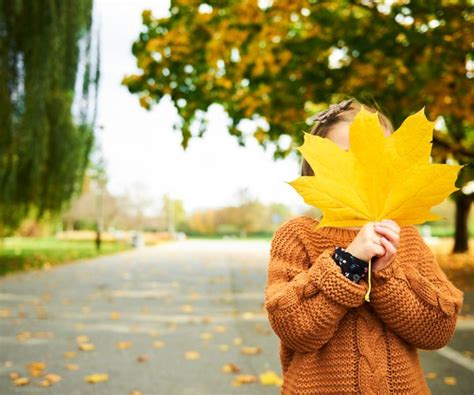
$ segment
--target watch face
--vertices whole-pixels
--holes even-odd
[[[353,280],[357,281],[360,280],[360,275],[356,274],[353,275]]]

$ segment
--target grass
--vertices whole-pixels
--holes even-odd
[[[29,238],[14,237],[4,239],[3,245],[0,245],[0,277],[9,273],[44,268],[70,261],[90,258],[101,255],[109,254],[125,250],[130,248],[127,244],[114,242],[102,242],[101,251],[97,253],[94,241],[68,241],[58,240],[54,237],[42,238]]]

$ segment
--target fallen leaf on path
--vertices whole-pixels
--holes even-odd
[[[194,311],[194,310],[193,306],[189,304],[186,304],[181,306],[181,311],[186,313],[190,313]]]
[[[89,383],[97,383],[105,381],[107,381],[109,378],[108,374],[104,373],[96,373],[98,374],[93,374],[85,376],[85,381]]]
[[[262,351],[261,347],[256,346],[256,347],[245,346],[240,349],[241,353],[247,355],[254,355],[259,353]]]
[[[156,348],[163,348],[165,346],[165,342],[161,340],[158,340],[153,342],[153,347]]]
[[[109,319],[114,320],[118,320],[121,316],[122,315],[118,312],[111,312],[109,316]]]
[[[148,357],[150,356],[146,354],[142,354],[137,357],[137,362],[141,363],[146,362],[148,361],[150,357]]]
[[[33,361],[35,362],[31,362],[26,365],[27,369],[30,373],[30,375],[34,377],[38,377],[44,374],[44,369],[46,368],[46,364],[44,362],[38,361]]]
[[[132,346],[132,342],[130,341],[119,341],[116,345],[117,349],[127,349],[131,347]]]
[[[227,351],[229,350],[229,346],[226,344],[221,344],[220,346],[219,344],[219,349],[222,351]]]
[[[52,384],[54,384],[60,381],[61,381],[62,377],[60,375],[53,373],[49,373],[44,376],[44,378],[47,380]]]
[[[68,370],[73,371],[77,371],[79,369],[79,365],[75,364],[67,364],[66,367]]]
[[[200,339],[208,340],[212,338],[213,336],[213,334],[209,332],[204,332],[202,333],[201,333],[200,337],[202,338]]]
[[[232,382],[232,385],[237,386],[239,386],[243,384],[248,384],[257,382],[257,377],[254,375],[237,375]]]
[[[437,373],[435,372],[429,372],[426,374],[426,378],[431,379],[436,379],[437,377]]]
[[[18,372],[9,372],[9,377],[12,381],[13,380],[17,378],[21,376],[20,375]]]
[[[29,384],[30,382],[29,378],[25,377],[19,377],[13,380],[13,384],[16,386],[23,386]]]
[[[86,335],[80,335],[76,337],[76,341],[79,343],[86,343],[90,341],[89,337]]]
[[[457,380],[456,377],[451,376],[448,376],[444,377],[444,383],[448,385],[452,385],[453,386],[457,384]]]
[[[82,343],[78,345],[78,346],[81,351],[91,351],[95,349],[95,345],[91,343]]]
[[[261,385],[270,385],[281,386],[283,382],[282,378],[273,371],[269,370],[259,375]]]
[[[240,372],[240,368],[236,365],[232,363],[230,363],[223,365],[223,367],[221,369],[222,372],[227,373],[238,373]]]
[[[24,332],[21,332],[16,335],[16,339],[21,342],[27,341],[30,337],[31,339],[31,332],[27,331],[22,331]]]
[[[64,357],[70,359],[76,356],[77,352],[73,351],[68,351],[63,353]]]
[[[195,351],[187,351],[185,354],[185,358],[189,360],[195,360],[200,358],[200,353]]]

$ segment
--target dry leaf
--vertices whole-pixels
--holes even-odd
[[[141,363],[146,362],[149,360],[149,356],[145,354],[144,354],[137,356],[137,362]]]
[[[361,226],[368,222],[392,219],[401,226],[437,220],[443,218],[429,211],[431,207],[440,203],[453,192],[459,189],[454,184],[462,165],[430,164],[431,144],[434,122],[429,121],[424,114],[424,107],[418,112],[406,118],[400,127],[387,138],[376,113],[371,113],[362,106],[350,126],[350,148],[346,152],[330,139],[306,133],[304,137],[304,144],[298,148],[314,172],[314,176],[302,176],[288,183],[301,195],[306,203],[318,207],[323,212],[323,218],[314,229],[326,226],[342,227]]]
[[[19,377],[13,380],[13,384],[16,386],[23,386],[29,384],[30,382],[29,378],[25,377]]]
[[[18,378],[19,376],[20,378],[20,374],[17,372],[9,372],[9,378],[12,380],[14,380]]]
[[[194,310],[193,306],[189,304],[186,304],[181,306],[181,311],[186,313],[190,313],[194,311]]]
[[[38,377],[44,374],[44,369],[46,368],[46,364],[44,362],[36,361],[35,362],[31,362],[26,365],[28,370],[29,371],[31,376],[36,377]]]
[[[429,372],[426,374],[426,378],[431,379],[436,379],[437,377],[437,372]]]
[[[89,342],[90,339],[89,338],[87,335],[80,335],[76,337],[76,341],[79,343],[85,343]]]
[[[164,341],[158,340],[153,342],[153,347],[156,348],[160,348],[164,347],[165,343]]]
[[[195,360],[200,358],[200,353],[195,351],[187,351],[185,354],[185,358],[189,360]]]
[[[68,364],[67,363],[66,368],[71,371],[75,371],[79,369],[79,365],[75,364]]]
[[[270,385],[281,386],[283,382],[282,378],[275,373],[274,371],[269,370],[259,375],[261,385]]]
[[[444,378],[444,382],[445,384],[453,386],[457,384],[457,380],[456,377],[451,376],[447,376],[445,377]]]
[[[228,351],[229,349],[229,345],[225,344],[220,344],[219,347],[220,351]]]
[[[242,384],[248,384],[257,382],[257,377],[254,375],[237,375],[232,382],[233,385],[235,386],[239,386]]]
[[[53,384],[58,382],[61,381],[62,377],[60,375],[53,373],[49,373],[45,375],[44,378],[51,382]]]
[[[120,317],[121,316],[119,312],[111,312],[109,316],[110,319],[113,320],[118,320]]]
[[[118,341],[116,345],[117,349],[127,349],[131,347],[132,346],[132,342],[128,341]]]
[[[37,384],[42,387],[49,387],[53,384],[48,380],[44,379],[44,380],[39,381]]]
[[[262,351],[261,347],[256,346],[256,347],[245,346],[240,349],[241,353],[247,355],[254,355],[259,353]]]
[[[107,381],[109,378],[108,374],[104,373],[95,373],[97,374],[93,374],[85,376],[85,381],[89,383],[97,383],[105,381]]]
[[[200,339],[208,340],[212,338],[213,336],[213,334],[209,332],[204,332],[202,333],[201,333],[200,337],[202,338]]]
[[[223,367],[221,369],[222,372],[227,373],[238,373],[240,372],[240,368],[236,365],[232,363],[230,363],[223,365]]]
[[[91,351],[95,349],[95,345],[91,343],[82,343],[78,346],[80,350],[85,351]]]

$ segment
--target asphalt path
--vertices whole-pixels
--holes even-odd
[[[198,394],[279,394],[278,380],[273,375],[281,376],[278,356],[279,340],[269,326],[263,303],[266,272],[270,243],[265,241],[213,240],[185,240],[80,262],[65,264],[51,269],[10,275],[0,279],[0,395],[13,394],[137,394]],[[474,394],[474,319],[459,319],[455,336],[448,346],[436,351],[420,351],[420,358],[433,394]],[[462,314],[467,316],[474,303],[473,293],[466,293]]]

